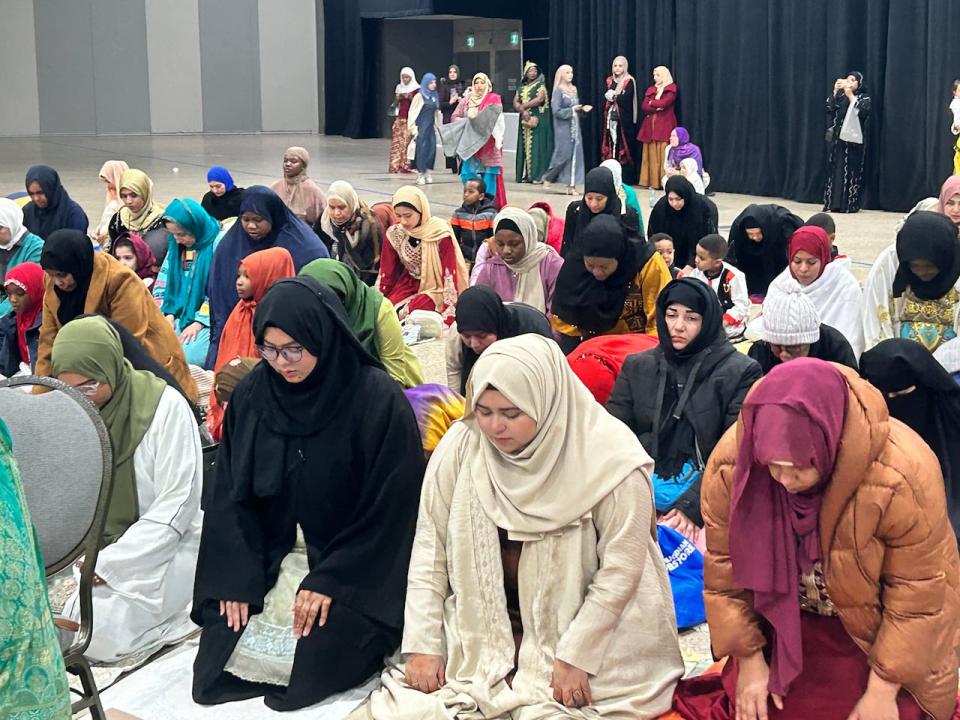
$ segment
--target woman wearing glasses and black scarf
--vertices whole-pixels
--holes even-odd
[[[415,417],[399,386],[356,340],[337,294],[309,276],[278,280],[258,304],[254,318],[254,335],[262,361],[237,387],[228,403],[215,480],[203,489],[204,518],[192,616],[203,629],[194,670],[193,698],[200,704],[214,704],[261,696],[273,710],[291,710],[311,705],[366,681],[400,642],[407,573],[425,464]]]

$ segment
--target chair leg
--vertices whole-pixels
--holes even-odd
[[[84,708],[89,709],[92,720],[106,720],[106,716],[101,703],[99,692],[88,661],[85,657],[81,656],[73,661],[68,668],[70,672],[78,676],[84,691],[84,697],[73,704],[71,711],[75,714]]]

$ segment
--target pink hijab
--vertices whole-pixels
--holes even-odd
[[[730,508],[729,545],[734,578],[739,587],[753,592],[753,608],[770,623],[773,634],[768,691],[784,696],[803,667],[799,596],[800,574],[809,573],[821,556],[819,540],[819,514],[824,492],[833,472],[847,410],[849,388],[841,372],[825,361],[802,357],[775,367],[745,400],[741,413],[743,432],[737,455]],[[799,468],[816,468],[822,480],[811,492],[792,494],[772,478],[767,465],[775,461],[789,461]]]

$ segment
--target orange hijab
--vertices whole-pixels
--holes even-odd
[[[234,358],[258,358],[253,330],[253,318],[257,304],[276,281],[283,278],[293,277],[296,273],[292,257],[287,249],[280,247],[274,247],[250,254],[241,261],[240,266],[245,270],[253,285],[253,296],[249,299],[240,299],[232,311],[225,324],[221,336],[214,369],[215,373]],[[223,408],[216,400],[215,396],[211,393],[208,416],[208,425],[215,438],[219,437],[220,430],[223,420]]]

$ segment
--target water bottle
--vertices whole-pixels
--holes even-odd
[[[648,201],[649,207],[652,208],[656,205],[657,199],[655,190],[651,187],[649,190]]]

